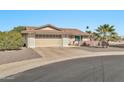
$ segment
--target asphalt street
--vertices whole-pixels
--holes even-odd
[[[119,55],[121,56],[104,56],[98,57],[82,58],[70,60],[65,61],[57,63],[50,64],[45,66],[43,66],[33,69],[20,73],[19,73],[15,75],[10,76],[0,80],[2,82],[124,82],[124,55]]]

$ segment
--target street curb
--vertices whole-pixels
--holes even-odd
[[[43,60],[41,58],[30,60],[25,61],[27,62],[23,61],[11,63],[0,65],[0,79],[2,79],[8,76],[13,75],[18,73],[23,72],[27,70],[28,70],[42,66],[54,63],[56,63],[64,61],[76,59],[81,58],[95,57],[104,56],[120,55],[124,55],[124,52],[94,52],[96,53],[84,55],[76,56],[66,58],[58,59],[49,61],[39,62]],[[13,66],[15,65],[16,63],[17,65],[15,68],[15,70]],[[2,66],[4,66],[3,70],[2,68],[1,70]],[[37,61],[38,62],[33,62],[33,61]],[[23,63],[25,64],[20,64]],[[30,63],[32,64],[27,64]]]

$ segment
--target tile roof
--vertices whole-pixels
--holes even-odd
[[[30,33],[43,34],[61,34],[74,35],[90,35],[88,33],[80,31],[79,29],[65,28],[59,28],[49,24],[39,27],[28,27],[30,26],[26,27],[26,30],[24,31],[21,32],[23,33]],[[41,29],[46,27],[50,27],[54,29],[56,30],[43,30]]]

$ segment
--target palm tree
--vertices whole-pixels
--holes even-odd
[[[86,31],[85,32],[89,34],[89,38],[92,39],[92,31],[91,31],[89,26],[86,26]]]
[[[86,26],[86,29],[89,29],[89,26]]]
[[[119,37],[117,33],[115,32],[111,32],[109,38],[108,36],[109,40],[114,41],[119,39]]]
[[[100,41],[104,42],[104,44],[108,42],[106,41],[110,41],[114,36],[115,38],[117,34],[116,33],[113,25],[105,24],[104,25],[100,25],[96,30],[96,32],[99,38],[99,42]],[[104,45],[103,44],[103,46],[104,46]]]
[[[93,32],[92,35],[94,40],[96,40],[100,41],[100,39],[101,39],[99,34],[95,32]]]
[[[84,31],[90,34],[93,32],[88,29],[91,27],[87,26],[86,27],[86,31]]]
[[[97,35],[98,33],[101,38],[101,40],[109,40],[108,36],[111,36],[113,34],[114,35],[115,34],[115,30],[113,25],[111,26],[108,24],[103,24],[105,25],[101,25],[96,29],[97,33]]]

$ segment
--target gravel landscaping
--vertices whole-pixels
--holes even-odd
[[[25,49],[20,50],[6,51],[0,51],[0,65],[3,64],[14,62],[19,61],[32,59],[36,58],[40,58],[41,56],[34,51],[35,50],[25,48]]]

